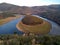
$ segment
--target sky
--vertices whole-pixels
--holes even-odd
[[[0,0],[0,3],[4,3],[2,2],[13,4],[21,6],[38,6],[47,5],[56,4],[60,4],[60,0]]]

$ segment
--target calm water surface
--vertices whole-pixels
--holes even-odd
[[[16,28],[16,24],[24,18],[24,16],[21,17],[21,18],[13,20],[1,26],[0,27],[0,34],[13,34],[16,30],[17,33],[21,34],[23,33]],[[51,23],[52,27],[52,28],[49,33],[49,34],[56,35],[60,35],[60,26],[56,23],[47,19],[37,16],[38,17],[43,19]],[[34,14],[34,16],[35,16],[35,15]]]

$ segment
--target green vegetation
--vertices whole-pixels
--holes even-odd
[[[32,45],[32,40],[35,39],[35,44],[38,45],[60,45],[60,36],[53,36],[49,35],[39,36],[35,37],[37,36],[25,36],[19,35],[13,34],[15,35],[10,35],[6,34],[8,35],[0,35],[0,45]]]

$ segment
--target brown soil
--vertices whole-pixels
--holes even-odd
[[[26,16],[23,20],[22,18],[22,23],[28,25],[35,25],[43,23],[43,20],[33,16]]]

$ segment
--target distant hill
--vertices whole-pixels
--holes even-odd
[[[55,11],[53,12],[57,11],[60,11],[60,5],[59,4],[55,5],[43,6],[37,6],[31,7],[23,6],[19,6],[7,3],[0,3],[0,11],[9,11],[10,12],[23,14],[28,13],[36,14],[49,11]]]
[[[56,22],[59,24],[60,24],[60,4],[55,4],[47,6],[37,6],[31,7],[23,6],[19,6],[11,4],[5,3],[0,3],[0,13],[3,12],[18,13],[19,14],[28,14],[26,13],[34,14],[47,18]]]

